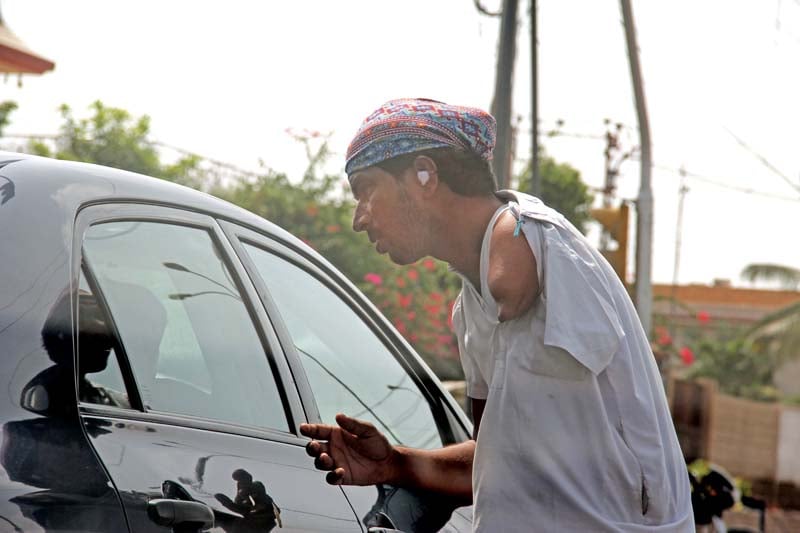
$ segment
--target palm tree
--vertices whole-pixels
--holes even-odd
[[[745,334],[745,338],[751,342],[756,350],[774,361],[776,370],[789,361],[797,360],[800,355],[800,301],[783,308],[764,317]],[[767,281],[778,282],[782,288],[790,290],[800,290],[800,269],[776,264],[750,264],[742,271],[741,276],[751,282],[760,281]]]
[[[800,269],[782,265],[764,263],[748,264],[741,273],[741,277],[750,282],[764,281],[771,282],[777,282],[782,288],[790,290],[796,290],[800,289]]]

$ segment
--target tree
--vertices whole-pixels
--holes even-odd
[[[800,270],[792,267],[781,265],[765,263],[748,264],[741,272],[741,277],[748,281],[753,282],[761,281],[770,282],[776,282],[783,288],[789,290],[796,290],[800,289]]]
[[[541,198],[546,204],[563,214],[567,219],[581,231],[585,233],[585,225],[590,220],[589,209],[594,198],[587,186],[581,179],[579,171],[568,164],[556,162],[552,157],[543,154],[540,158]],[[522,190],[530,190],[531,170],[530,163],[518,178],[517,189]]]
[[[696,361],[688,375],[693,378],[705,377],[714,379],[718,384],[721,391],[732,395],[760,401],[777,401],[780,397],[780,392],[773,386],[773,376],[778,364],[775,357],[763,352],[746,339],[739,338],[734,340],[724,341],[707,340],[701,341],[695,351]]]
[[[448,272],[446,265],[429,258],[408,266],[396,266],[386,256],[378,255],[364,233],[357,233],[349,229],[352,221],[353,204],[346,184],[339,175],[326,175],[321,172],[329,153],[326,139],[308,133],[294,137],[306,147],[309,164],[300,183],[292,183],[285,174],[269,171],[255,180],[244,179],[233,185],[212,190],[214,194],[253,212],[289,230],[323,255],[357,285],[389,319],[395,327],[418,351],[438,376],[444,379],[459,379],[463,377],[458,359],[457,346],[449,324],[451,308],[460,287],[457,278]]]
[[[761,352],[766,353],[776,359],[776,364],[780,365],[800,356],[800,304],[795,303],[768,315],[764,317],[747,332],[746,336]],[[784,288],[790,290],[797,290],[800,286],[800,269],[782,265],[770,264],[749,264],[742,271],[742,277],[752,282],[761,280],[769,282],[777,282]]]
[[[145,115],[136,119],[123,109],[105,106],[102,102],[96,101],[89,107],[94,114],[89,118],[75,119],[69,106],[62,104],[60,111],[64,121],[54,142],[54,148],[41,141],[33,141],[29,147],[30,151],[41,156],[99,164],[161,178],[196,188],[201,188],[204,184],[204,176],[199,167],[199,158],[195,156],[184,157],[173,164],[163,164],[153,142],[148,138],[150,131],[150,118]]]
[[[16,102],[10,101],[5,101],[0,104],[0,137],[10,122],[10,116],[13,111],[17,109],[18,106]]]
[[[287,175],[267,169],[260,173],[234,172],[225,183],[219,183],[197,155],[185,157],[173,164],[163,163],[155,142],[150,137],[150,122],[147,116],[133,117],[126,110],[106,106],[98,101],[91,105],[91,117],[77,119],[67,105],[61,107],[63,123],[53,144],[32,143],[30,149],[39,155],[100,164],[161,178],[208,191],[261,216],[293,233],[319,252],[359,287],[386,316],[440,377],[447,379],[460,379],[463,375],[458,359],[457,345],[450,323],[452,306],[461,284],[442,262],[427,257],[416,264],[400,267],[375,252],[366,235],[350,230],[353,206],[346,181],[339,174],[326,174],[323,169],[330,154],[326,137],[314,132],[293,135],[306,148],[308,167],[299,181],[290,180]],[[545,199],[579,227],[587,218],[586,211],[592,200],[576,169],[547,158],[542,163]]]

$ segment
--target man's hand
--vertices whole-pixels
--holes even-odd
[[[379,483],[389,483],[395,478],[400,466],[401,456],[382,433],[370,423],[350,418],[342,414],[337,414],[336,419],[338,426],[321,424],[300,424],[300,433],[313,439],[306,447],[307,453],[315,459],[314,463],[317,469],[329,471],[325,480],[332,485],[344,484],[353,485],[371,485]]]

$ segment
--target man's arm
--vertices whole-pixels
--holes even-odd
[[[371,424],[339,414],[336,418],[338,426],[319,424],[301,424],[300,429],[302,434],[313,439],[307,446],[308,453],[315,458],[315,466],[319,469],[329,471],[325,479],[332,484],[369,485],[383,483],[410,488],[429,490],[462,498],[469,501],[472,497],[472,466],[476,441],[472,440],[433,450],[423,450],[394,446]]]
[[[521,233],[513,235],[517,221],[511,213],[507,211],[499,217],[492,232],[487,282],[492,295],[498,306],[498,321],[503,322],[520,317],[531,308],[540,292],[536,259],[525,236]]]

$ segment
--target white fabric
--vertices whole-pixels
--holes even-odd
[[[452,314],[470,397],[487,400],[481,423],[473,471],[475,532],[555,531],[694,531],[688,475],[668,410],[662,384],[650,347],[626,290],[604,258],[562,216],[531,196],[505,191],[500,198],[516,200],[500,208],[486,229],[481,254],[480,292],[466,278]],[[487,284],[490,237],[497,216],[506,208],[524,219],[521,228],[537,260],[541,294],[532,308],[519,318],[499,324],[496,305]]]

